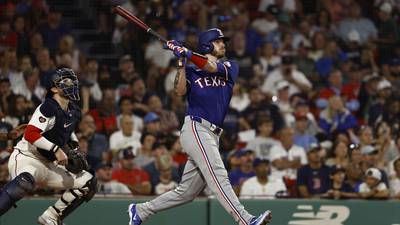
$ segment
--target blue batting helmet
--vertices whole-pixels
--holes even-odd
[[[76,75],[72,69],[68,68],[62,68],[58,69],[52,74],[50,79],[48,83],[48,91],[51,92],[50,89],[53,87],[59,88],[63,91],[63,95],[67,98],[71,100],[75,100],[76,101],[80,99],[79,92],[79,83]]]
[[[212,53],[214,47],[212,43],[214,41],[218,39],[221,39],[225,41],[229,41],[231,39],[229,38],[224,36],[221,30],[217,28],[214,28],[210,29],[201,33],[200,34],[198,40],[198,51],[202,54]]]

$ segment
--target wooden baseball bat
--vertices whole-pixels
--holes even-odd
[[[165,43],[168,41],[162,36],[153,30],[146,24],[142,21],[127,10],[120,6],[116,6],[115,9],[116,13],[117,13],[124,18],[130,22],[131,22],[137,25],[143,29],[147,31],[146,32],[156,37],[161,41]]]

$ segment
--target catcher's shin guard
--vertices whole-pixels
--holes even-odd
[[[21,199],[26,195],[34,191],[35,183],[34,177],[30,174],[26,172],[23,172],[17,176],[11,181],[4,186],[0,193],[0,216],[1,216],[9,210],[17,201]]]
[[[97,181],[95,177],[91,177],[91,179],[87,181],[85,185],[78,189],[70,189],[65,191],[61,197],[55,204],[55,205],[51,207],[57,212],[60,217],[61,221],[77,208],[85,201],[87,202],[92,199],[95,193],[96,193]]]

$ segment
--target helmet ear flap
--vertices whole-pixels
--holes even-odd
[[[214,47],[212,43],[204,43],[202,46],[202,53],[205,54],[211,53],[213,51]]]

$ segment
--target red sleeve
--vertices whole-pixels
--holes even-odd
[[[37,140],[42,137],[41,132],[43,131],[38,128],[32,125],[28,125],[25,130],[24,135],[24,137],[28,142],[32,144]]]

